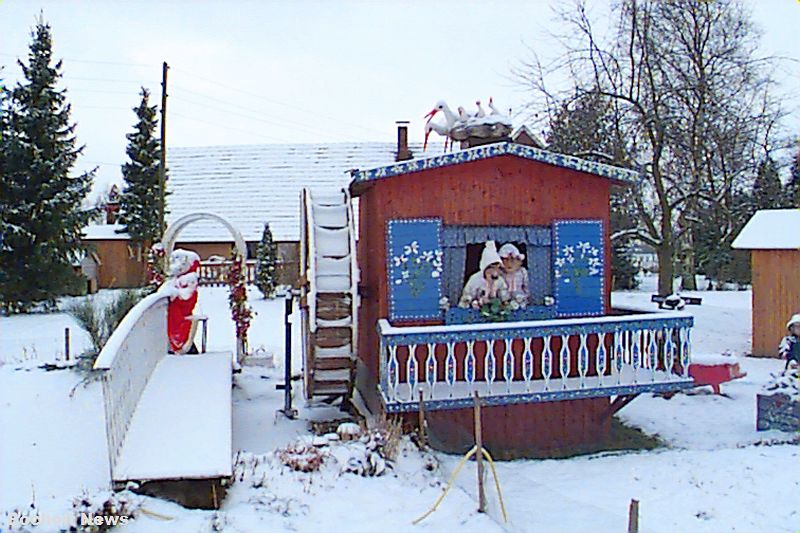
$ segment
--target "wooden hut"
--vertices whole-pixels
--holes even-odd
[[[633,172],[508,141],[354,172],[348,195],[358,199],[358,239],[348,248],[345,209],[324,198],[306,194],[302,265],[307,329],[305,354],[307,381],[320,389],[320,376],[327,371],[313,355],[332,357],[349,348],[348,335],[352,332],[356,358],[355,385],[370,411],[399,415],[415,425],[420,407],[424,405],[433,445],[453,452],[471,447],[473,392],[480,393],[484,409],[484,441],[496,455],[553,455],[596,446],[609,435],[611,415],[641,392],[673,391],[692,385],[688,376],[690,315],[671,313],[624,313],[610,308],[610,281],[609,198],[612,185],[624,186],[639,177]],[[465,281],[477,268],[486,240],[497,244],[513,243],[525,256],[530,296],[527,307],[505,309],[502,316],[486,316],[482,311],[456,306]],[[338,291],[345,302],[355,302],[348,317],[320,315],[323,299]],[[345,267],[333,269],[337,261],[353,261],[352,276]],[[338,326],[343,338],[335,343],[330,339]]]
[[[778,357],[777,348],[782,337],[786,335],[786,323],[790,316],[800,311],[800,236],[800,210],[796,209],[759,210],[745,226],[732,244],[733,249],[751,250],[752,280],[752,355],[760,357]]]

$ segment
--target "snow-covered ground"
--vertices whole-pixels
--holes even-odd
[[[755,432],[755,394],[772,373],[782,369],[782,361],[746,358],[750,343],[750,291],[734,292],[701,292],[703,305],[687,309],[697,318],[692,338],[697,355],[728,354],[749,375],[722,387],[727,396],[715,396],[702,389],[668,399],[644,395],[622,410],[621,417],[628,424],[660,436],[667,446],[651,451],[602,453],[568,459],[515,461],[496,464],[510,521],[503,524],[495,496],[491,495],[489,514],[476,513],[474,466],[468,464],[436,512],[416,526],[411,522],[430,508],[443,489],[459,457],[422,453],[405,440],[393,470],[379,478],[342,473],[343,460],[329,459],[319,473],[299,473],[282,466],[273,451],[309,434],[308,420],[342,416],[336,410],[304,407],[300,382],[294,388],[300,419],[291,421],[278,414],[284,394],[274,386],[282,381],[283,300],[264,301],[253,291],[251,302],[257,313],[250,332],[252,348],[276,354],[276,368],[248,367],[237,377],[234,392],[234,449],[242,452],[239,474],[220,512],[189,510],[157,499],[133,497],[147,511],[119,530],[127,532],[250,531],[564,531],[625,532],[629,500],[640,500],[641,532],[796,531],[800,529],[799,477],[800,447],[787,432]],[[73,354],[88,346],[88,340],[65,313],[0,318],[0,528],[5,532],[9,513],[35,506],[41,516],[63,516],[83,491],[96,495],[107,489],[108,479],[101,390],[98,383],[80,384],[81,377],[70,369],[47,372],[36,365],[63,356],[63,327],[71,326]],[[230,349],[235,334],[228,316],[225,288],[201,289],[199,311],[209,315],[209,350]],[[649,301],[653,280],[648,278],[640,291],[614,293],[614,305],[653,308]],[[33,531],[58,531],[52,524]]]

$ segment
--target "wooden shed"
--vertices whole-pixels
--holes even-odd
[[[128,288],[142,286],[145,280],[145,261],[137,252],[129,240],[127,233],[122,232],[122,226],[118,224],[104,224],[102,225],[90,225],[83,229],[83,241],[95,255],[97,259],[96,277],[97,283],[97,288]]]
[[[692,317],[684,314],[624,312],[610,309],[610,285],[609,196],[612,185],[624,185],[638,178],[634,172],[514,143],[504,142],[355,172],[348,192],[358,199],[357,286],[356,386],[371,411],[401,414],[410,424],[423,403],[436,445],[447,450],[462,450],[472,444],[471,420],[472,394],[478,390],[484,405],[484,442],[500,455],[558,454],[567,449],[580,449],[601,441],[609,434],[611,415],[640,393],[678,390],[692,385],[687,373]],[[477,269],[485,242],[512,243],[524,253],[530,293],[528,306],[510,311],[499,321],[473,309],[455,306],[466,279]],[[319,240],[328,231],[310,222],[308,251],[301,267],[310,283],[306,298],[313,340],[328,324],[313,314],[318,291],[313,265],[332,260],[314,252],[313,236]],[[308,196],[310,216],[328,209]],[[349,257],[345,241],[336,256]]]
[[[778,357],[777,347],[785,333],[787,320],[795,313],[800,312],[800,210],[796,209],[759,210],[745,226],[732,244],[733,249],[751,250],[752,280],[752,355],[760,357]]]

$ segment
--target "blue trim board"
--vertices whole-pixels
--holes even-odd
[[[503,142],[467,149],[452,153],[411,160],[371,169],[354,172],[352,185],[425,170],[444,167],[509,155],[603,177],[626,184],[636,183],[640,181],[640,174],[634,171],[610,165],[587,160],[534,147],[508,142]]]
[[[558,324],[560,325],[521,325],[520,327],[471,329],[454,331],[426,332],[380,335],[386,346],[404,346],[415,344],[462,342],[472,340],[491,340],[514,339],[530,337],[540,338],[547,336],[619,332],[624,331],[657,330],[667,328],[692,328],[694,320],[692,316],[667,318],[655,320],[627,320],[623,314],[618,321]],[[378,326],[379,335],[382,334]]]
[[[693,388],[696,384],[690,379],[679,381],[616,386],[573,390],[560,390],[532,393],[481,396],[481,406],[495,406],[539,403],[544,402],[585,399],[612,396],[636,394],[648,392],[657,393],[671,392]],[[463,398],[434,400],[427,400],[423,402],[426,410],[450,410],[473,407],[474,401],[472,397]],[[379,392],[387,413],[393,414],[419,411],[419,401],[399,402],[388,402],[385,393],[379,388]],[[552,382],[557,385],[557,380]]]

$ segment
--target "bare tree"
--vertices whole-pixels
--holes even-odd
[[[682,242],[692,249],[692,231],[697,228],[702,205],[730,205],[733,190],[745,179],[752,179],[759,153],[769,148],[782,113],[773,96],[772,59],[756,57],[757,34],[739,0],[700,2],[693,0],[623,0],[612,8],[616,16],[607,37],[595,28],[582,0],[557,13],[569,28],[567,36],[560,39],[564,54],[545,67],[536,56],[517,70],[517,75],[534,93],[533,108],[546,108],[548,117],[570,100],[594,93],[609,100],[616,135],[625,154],[616,158],[641,171],[640,193],[632,196],[640,223],[628,233],[655,248],[659,259],[659,293],[671,293],[676,259]],[[557,92],[551,88],[551,79],[568,77],[570,87]]]

